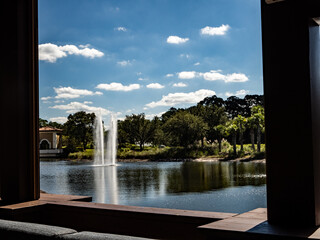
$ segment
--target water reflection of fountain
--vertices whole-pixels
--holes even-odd
[[[109,129],[108,133],[106,155],[105,153],[105,149],[104,132],[102,119],[101,114],[97,114],[94,126],[94,138],[95,146],[94,165],[97,166],[101,166],[114,165],[116,164],[117,144],[117,122],[116,115],[111,113]]]
[[[95,201],[101,203],[119,204],[118,193],[117,171],[117,169],[114,165],[109,167],[97,167],[94,169],[95,193],[96,198]]]

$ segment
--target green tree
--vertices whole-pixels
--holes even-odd
[[[225,125],[224,124],[220,124],[214,127],[215,134],[217,137],[218,142],[219,146],[219,152],[223,151],[222,150],[222,140],[223,136],[227,135],[226,134],[226,131],[227,129]]]
[[[185,111],[186,110],[181,108],[177,109],[173,107],[172,106],[169,110],[162,114],[161,118],[162,122],[163,123],[164,123],[169,119],[176,114],[176,113]]]
[[[236,138],[238,130],[238,126],[235,122],[234,120],[229,120],[231,121],[227,122],[226,129],[226,134],[231,136],[232,138],[233,152],[236,157],[237,152],[236,145]]]
[[[63,128],[63,125],[59,123],[55,122],[52,121],[48,122],[49,121],[41,118],[39,118],[39,128],[50,126],[51,127],[61,129]]]
[[[165,140],[165,136],[163,131],[162,128],[162,122],[159,117],[155,116],[151,122],[152,126],[153,126],[154,132],[151,140],[153,144],[154,145],[158,145],[163,144]]]
[[[141,152],[144,148],[145,143],[151,141],[154,135],[155,126],[152,124],[150,120],[146,119],[145,120],[145,115],[143,113],[137,115],[133,114],[130,116],[126,116],[126,117],[123,124],[123,129],[127,134],[128,132],[128,139],[131,141],[138,142],[140,147]]]
[[[118,120],[118,141],[119,145],[124,145],[125,143],[129,143],[134,144],[134,139],[132,135],[131,133],[130,135],[130,122],[127,120],[122,120],[124,121]]]
[[[68,115],[68,119],[66,123],[64,124],[64,128],[66,135],[73,139],[78,143],[82,144],[84,150],[86,150],[86,147],[89,142],[93,140],[93,127],[95,118],[95,114],[93,113],[87,113],[83,111],[81,111],[76,113]],[[70,138],[70,142],[72,142],[71,140]]]
[[[194,106],[187,109],[190,113],[196,116],[200,117],[206,122],[208,126],[208,130],[206,133],[206,138],[212,142],[216,139],[218,138],[217,133],[215,129],[216,126],[220,124],[225,124],[227,120],[227,116],[224,107],[220,107],[217,105],[210,104],[206,105],[197,104],[197,106]]]
[[[245,100],[235,96],[230,96],[232,97],[228,97],[225,104],[226,104],[226,111],[228,115],[228,117],[233,119],[239,115],[246,116],[244,117],[250,116],[250,113],[248,108],[247,107],[247,103]]]
[[[219,131],[217,132],[215,128],[216,126],[221,125],[225,125],[228,119],[224,107],[220,107],[214,106],[212,107],[208,107],[207,115],[204,118],[205,122],[208,124],[209,128],[207,136],[208,140],[209,140],[213,141],[221,136]]]
[[[255,151],[255,147],[254,134],[256,127],[256,122],[254,117],[253,116],[249,116],[251,117],[247,118],[247,121],[246,125],[250,132],[250,137],[251,147],[253,151]]]
[[[221,98],[220,98],[215,95],[211,96],[213,97],[207,97],[203,99],[203,100],[199,102],[200,105],[207,106],[208,106],[225,107],[226,102]]]
[[[63,125],[59,123],[50,121],[50,122],[46,125],[54,128],[62,129],[63,127]]]
[[[247,120],[246,118],[240,115],[238,115],[238,116],[234,118],[235,125],[236,124],[237,124],[239,135],[239,140],[241,148],[240,148],[242,152],[244,150],[243,145],[243,133],[244,133]]]
[[[246,102],[247,108],[251,110],[250,111],[247,111],[251,113],[251,111],[252,107],[255,106],[259,105],[262,106],[264,105],[264,96],[262,95],[246,95],[244,98],[244,99]]]
[[[257,151],[260,152],[261,150],[261,132],[264,131],[265,125],[265,116],[264,109],[262,106],[258,105],[253,107],[252,107],[251,111],[252,113],[251,117],[253,118],[257,129]]]
[[[40,118],[39,119],[39,127],[41,128],[47,126],[48,126],[48,121],[44,119]]]
[[[174,145],[182,146],[186,147],[189,145],[194,143],[195,141],[202,140],[205,134],[208,129],[208,125],[204,122],[202,118],[194,115],[187,112],[178,112],[173,116],[169,119],[167,121],[163,126],[164,132],[169,138],[170,142]]]

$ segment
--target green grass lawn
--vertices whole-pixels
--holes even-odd
[[[155,160],[176,159],[193,159],[203,157],[212,157],[230,159],[234,159],[240,157],[249,157],[253,159],[261,159],[265,157],[265,144],[261,144],[261,152],[259,153],[252,151],[251,144],[244,144],[244,151],[240,151],[240,145],[237,145],[237,154],[238,155],[234,156],[233,151],[233,147],[229,144],[224,144],[222,150],[222,152],[218,153],[218,147],[214,145],[207,146],[201,147],[195,146],[186,148],[182,147],[165,147],[161,148],[155,147],[145,147],[143,151],[140,151],[140,147],[133,145],[129,147],[118,148],[117,159],[147,159],[157,161]],[[69,159],[94,159],[94,149],[86,149],[85,151],[81,151],[68,154]]]

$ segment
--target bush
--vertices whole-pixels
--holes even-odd
[[[94,157],[94,150],[92,149],[87,149],[86,151],[80,152],[69,153],[68,158],[73,159],[93,159]]]
[[[255,152],[252,157],[252,158],[257,159],[263,159],[267,156],[266,155],[264,151],[260,151],[262,152],[257,153],[259,152]]]

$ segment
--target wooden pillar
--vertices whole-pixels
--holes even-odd
[[[40,194],[39,185],[38,126],[38,35],[37,26],[38,22],[37,0],[4,0],[1,4],[1,45],[2,59],[0,75],[1,129],[0,177],[1,193],[2,200],[10,203],[38,199]]]
[[[265,3],[270,1],[261,0],[262,16],[263,62],[266,123],[267,177],[267,195],[268,221],[272,224],[283,225],[292,224],[313,226],[320,225],[320,73],[319,57],[320,53],[320,43],[319,26],[311,19],[320,13],[320,0],[292,0],[276,1],[270,4]]]

